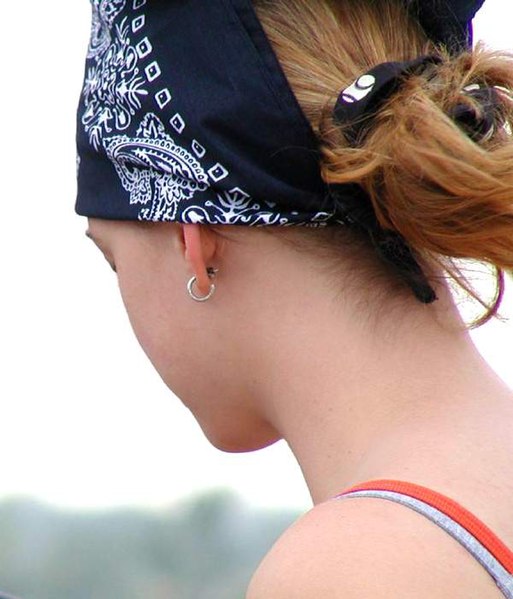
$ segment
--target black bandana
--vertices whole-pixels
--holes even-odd
[[[116,219],[246,225],[325,224],[332,216],[325,186],[320,176],[318,143],[310,125],[303,114],[249,0],[92,0],[93,20],[85,70],[85,79],[77,113],[78,184],[77,213],[86,216]]]
[[[77,113],[77,168],[78,188],[76,211],[81,215],[101,218],[196,223],[256,225],[309,225],[345,224],[337,217],[335,204],[320,176],[318,142],[293,93],[249,0],[92,0],[92,28],[85,68],[85,77]],[[463,33],[460,38],[464,44],[469,41]]]
[[[406,0],[410,10],[417,18],[430,38],[437,43],[442,43],[456,53],[472,46],[472,20],[486,0]]]

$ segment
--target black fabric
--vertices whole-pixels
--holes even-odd
[[[320,178],[318,142],[290,87],[249,0],[92,0],[93,25],[86,63],[86,74],[77,114],[77,160],[78,192],[76,210],[81,215],[106,218],[237,224],[283,225],[321,222],[331,216],[323,212],[324,184]]]
[[[320,176],[318,142],[293,93],[249,0],[92,0],[92,31],[86,59],[84,83],[77,112],[77,193],[76,210],[80,215],[104,218],[252,225],[311,225],[338,224],[332,200]],[[439,36],[446,35],[450,15],[454,26],[470,18],[480,2],[465,3],[434,0],[410,5],[421,16],[426,28]],[[453,7],[439,13],[441,5]]]
[[[477,12],[482,6],[485,0],[406,0],[413,14],[415,14],[430,38],[439,43],[443,43],[455,52],[471,47],[473,39],[472,20]]]

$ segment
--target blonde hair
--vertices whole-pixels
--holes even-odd
[[[451,56],[445,47],[435,45],[399,0],[254,0],[255,9],[302,109],[319,139],[321,152],[321,175],[328,184],[357,183],[368,193],[380,226],[398,232],[406,241],[430,278],[437,272],[444,272],[488,311],[471,326],[480,326],[497,315],[504,291],[504,272],[513,273],[513,143],[511,135],[513,116],[513,53],[487,50],[481,42],[474,50]],[[361,74],[381,62],[409,60],[430,53],[439,53],[443,60],[432,77],[412,76],[379,111],[361,145],[352,148],[344,136],[344,128],[333,121],[333,110],[338,94]],[[448,115],[461,102],[470,103],[478,114],[482,107],[462,89],[473,83],[496,87],[501,102],[495,132],[477,143]],[[490,305],[480,297],[457,264],[456,259],[466,259],[485,263],[495,269],[495,297]],[[327,232],[325,237],[334,250],[339,238],[352,234]],[[293,232],[305,239],[313,231]],[[392,272],[380,265],[387,278],[393,277]],[[357,252],[368,242],[360,241]]]

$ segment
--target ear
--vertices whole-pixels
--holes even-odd
[[[207,267],[212,266],[212,260],[216,253],[217,246],[219,242],[216,234],[205,225],[193,224],[180,224],[182,231],[185,256],[189,269],[196,277],[197,282],[196,285],[199,291],[204,294],[208,293],[211,283],[207,273]]]

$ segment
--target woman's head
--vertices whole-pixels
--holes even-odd
[[[488,261],[500,269],[513,269],[513,246],[510,242],[513,152],[509,128],[513,114],[511,95],[502,91],[497,131],[477,143],[449,116],[452,109],[467,101],[478,113],[481,107],[464,95],[464,87],[476,83],[513,89],[513,58],[480,50],[455,57],[435,46],[399,1],[255,0],[254,7],[318,144],[319,180],[325,185],[356,185],[364,191],[377,223],[404,238],[440,299],[430,305],[421,304],[412,293],[411,282],[378,255],[368,233],[343,226],[299,227],[281,217],[279,197],[264,197],[260,204],[239,187],[221,191],[209,179],[224,180],[221,163],[208,169],[200,162],[209,152],[194,138],[187,150],[179,146],[175,133],[188,127],[175,116],[170,121],[175,132],[167,132],[163,120],[147,114],[132,137],[119,133],[104,139],[103,146],[130,201],[125,210],[138,209],[135,218],[176,222],[145,223],[91,209],[90,231],[109,258],[114,260],[125,305],[140,343],[166,383],[194,413],[211,442],[230,451],[255,449],[273,442],[280,436],[273,426],[273,406],[258,402],[282,384],[269,374],[299,347],[309,352],[313,328],[329,347],[327,322],[352,346],[360,339],[382,334],[399,339],[402,330],[432,326],[439,317],[449,313],[451,323],[458,322],[446,283],[446,272],[459,276],[453,257]],[[370,123],[363,142],[355,147],[348,143],[343,126],[333,121],[333,108],[339,92],[367,70],[384,61],[402,61],[435,52],[444,60],[427,74],[416,74],[406,80]],[[312,206],[313,189],[303,190],[298,214],[289,205],[285,211],[291,219],[308,214],[313,226],[333,217],[331,199],[320,195]],[[211,148],[236,132],[236,121],[207,118],[203,124],[220,135],[211,139]],[[206,294],[211,283],[206,268],[217,268],[214,296],[200,305],[187,294],[187,283],[194,274],[198,294]],[[102,120],[89,128],[96,104],[92,103],[83,120],[87,133],[98,133]],[[296,162],[277,153],[282,170],[299,171]],[[273,179],[290,202],[294,185]],[[240,82],[230,78],[235,96]],[[252,152],[239,144],[245,160]],[[223,219],[205,225],[218,212]],[[261,133],[257,119],[252,134]],[[274,178],[278,172],[270,168],[267,174]],[[187,177],[196,177],[194,190]],[[267,153],[260,149],[252,159]],[[208,109],[215,115],[216,103]]]

